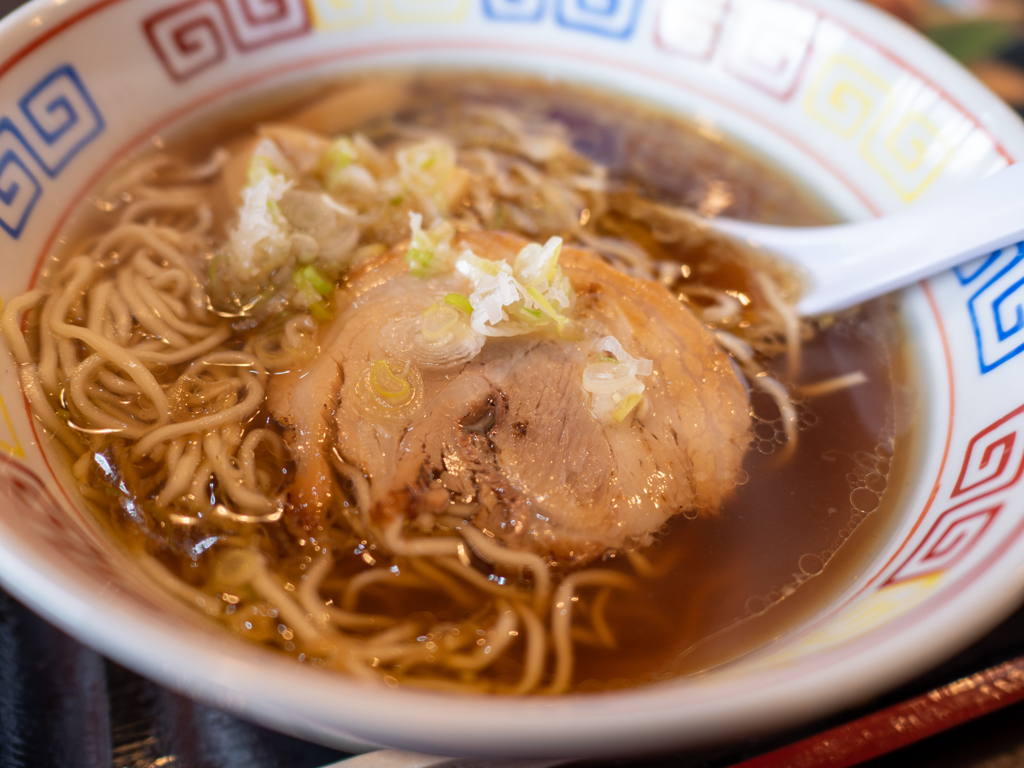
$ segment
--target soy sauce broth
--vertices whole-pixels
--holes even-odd
[[[643,553],[656,573],[636,593],[611,592],[605,613],[616,647],[577,643],[573,690],[590,691],[634,685],[702,671],[761,646],[798,623],[845,587],[872,554],[877,532],[893,521],[901,475],[909,461],[909,418],[894,398],[894,390],[909,388],[895,315],[887,303],[873,303],[822,321],[803,349],[803,366],[797,384],[808,384],[861,370],[866,382],[825,395],[797,400],[801,428],[795,451],[786,456],[778,410],[766,395],[753,391],[754,439],[743,465],[747,478],[717,514],[673,517],[654,545]],[[793,225],[830,223],[837,219],[812,193],[769,162],[707,130],[643,104],[591,90],[524,78],[440,73],[416,79],[410,103],[393,118],[362,126],[371,139],[387,138],[396,123],[442,127],[466,100],[501,105],[521,114],[558,120],[566,127],[575,149],[606,165],[620,195],[642,193],[707,214]],[[606,234],[634,239],[658,257],[683,261],[688,270],[671,289],[695,283],[738,292],[752,290],[751,263],[736,261],[716,250],[681,249],[660,241],[629,216],[611,214],[593,225]],[[314,97],[325,86],[316,84],[274,95],[158,141],[172,151],[198,160],[257,120],[272,120]],[[417,590],[368,588],[363,608],[397,617],[421,614],[450,618],[459,611],[447,598]],[[76,244],[107,226],[105,214],[85,207],[67,241]],[[203,554],[171,556],[165,548],[158,558],[186,581],[205,566]],[[137,524],[112,505],[106,526],[125,542],[140,540]],[[521,650],[515,650],[490,670],[495,680],[514,681],[521,671]],[[269,531],[287,564],[303,551],[303,545],[283,529]],[[365,561],[355,557],[337,567],[324,589],[366,568]],[[606,557],[600,566],[634,572],[626,554]],[[593,607],[593,590],[575,607],[582,620]],[[772,372],[783,378],[788,360],[782,354],[772,361]],[[273,634],[267,644],[296,656]],[[283,564],[285,578],[303,578]],[[267,426],[281,430],[263,413]],[[790,274],[790,289],[799,282]]]

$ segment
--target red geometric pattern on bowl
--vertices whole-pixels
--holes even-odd
[[[217,0],[189,0],[156,13],[144,20],[143,26],[147,39],[173,80],[180,81],[185,80],[202,71],[221,62],[225,57],[226,21]]]
[[[721,0],[677,0],[662,4],[658,22],[655,27],[655,44],[668,52],[698,61],[708,61],[718,56],[724,72],[781,101],[788,101],[801,81],[821,18],[818,12],[800,3],[789,0],[763,0],[736,4]]]
[[[886,586],[942,571],[948,570],[968,553],[1003,508],[1003,502],[974,504],[952,508],[940,515],[924,539],[882,586]]]
[[[950,497],[951,499],[970,493],[973,499],[996,492],[1015,484],[1024,472],[1024,435],[1020,434],[1024,424],[1024,406],[1021,406],[975,435],[969,443],[961,471]]]
[[[112,561],[111,555],[91,540],[86,532],[73,525],[70,513],[57,501],[37,475],[18,461],[0,454],[0,504],[18,514],[6,516],[6,524],[22,529],[21,533],[44,540],[49,551],[59,552],[62,559],[66,559],[84,572],[94,574],[99,582],[104,582],[147,606],[154,606],[153,602],[138,591],[123,568]]]
[[[792,96],[801,80],[821,18],[818,12],[801,4],[782,0],[762,0],[737,15],[729,31],[724,53],[724,69],[735,77],[782,101],[786,101]]]
[[[311,16],[303,0],[187,0],[164,8],[144,18],[142,25],[147,39],[170,76],[176,81],[184,81],[224,61],[227,51],[225,40],[229,39],[238,52],[245,53],[306,34],[311,30]]]
[[[676,0],[676,2],[664,2],[661,7],[659,20],[655,28],[655,41],[657,46],[671,53],[699,61],[709,61],[715,53],[729,9],[728,0]]]
[[[311,16],[303,0],[220,0],[227,13],[233,40],[239,49],[246,52],[288,39],[304,35],[311,30]]]
[[[958,478],[949,496],[949,502],[957,501],[937,518],[920,543],[880,587],[885,587],[898,582],[949,569],[973,547],[1003,507],[1003,502],[987,500],[990,495],[1015,485],[1024,473],[1024,406],[1021,406],[980,431],[969,441]]]

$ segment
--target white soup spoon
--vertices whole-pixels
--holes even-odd
[[[843,309],[908,285],[983,255],[1024,240],[1024,162],[1006,167],[985,179],[939,197],[918,203],[905,210],[868,221],[817,227],[785,227],[721,219],[708,220],[709,227],[740,239],[761,252],[783,258],[796,264],[809,284],[796,309],[802,315],[813,315]]]

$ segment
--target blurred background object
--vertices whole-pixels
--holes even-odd
[[[915,27],[967,67],[984,83],[1019,112],[1024,113],[1024,0],[870,0],[871,4],[894,15]]]

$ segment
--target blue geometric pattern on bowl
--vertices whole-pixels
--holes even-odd
[[[98,110],[74,69],[69,65],[63,65],[50,73],[19,100],[21,110],[34,129],[40,142],[28,145],[49,176],[53,179],[77,153],[103,130],[104,122]]]
[[[19,237],[42,191],[41,185],[26,164],[25,159],[30,153],[28,146],[18,129],[8,118],[1,118],[0,123],[0,227],[15,239]]]
[[[1003,251],[996,251],[989,255],[981,257],[965,264],[954,267],[953,270],[957,277],[961,285],[967,285],[975,280],[991,266],[1000,256]]]
[[[546,9],[546,0],[483,0],[482,8],[485,16],[490,19],[497,21],[505,21],[536,22],[542,18]]]
[[[956,274],[962,285],[984,281],[966,303],[972,321],[981,374],[986,374],[1024,351],[1024,243],[1008,247],[956,269]]]
[[[643,0],[558,0],[556,11],[557,22],[563,27],[590,32],[616,39],[628,39],[633,33]]]
[[[555,0],[555,19],[557,24],[565,28],[596,34],[614,39],[627,40],[633,35],[642,5],[642,0]],[[483,15],[490,20],[501,22],[540,22],[547,14],[548,0],[482,0]]]
[[[55,178],[72,159],[105,129],[103,118],[74,68],[67,63],[46,74],[17,103],[31,130],[22,132],[9,116],[0,118],[0,228],[16,240],[20,237],[43,190],[38,174],[33,171],[38,167],[50,178]]]

